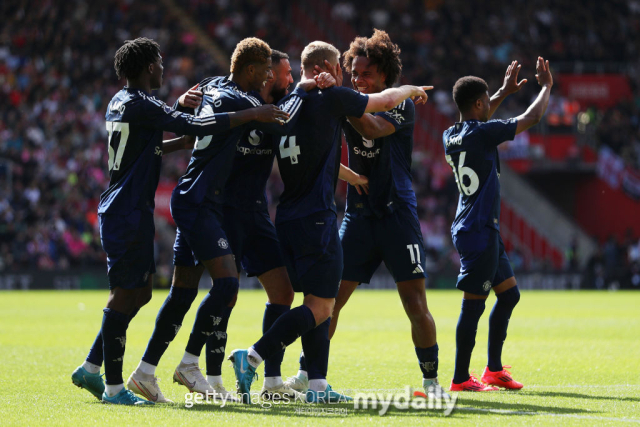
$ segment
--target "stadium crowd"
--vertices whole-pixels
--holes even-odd
[[[22,2],[2,2],[0,10],[6,19],[0,31],[0,191],[0,269],[61,269],[106,265],[97,227],[96,207],[100,193],[107,187],[104,111],[111,96],[124,84],[116,79],[112,56],[124,39],[145,35],[161,43],[165,63],[164,84],[156,97],[171,103],[192,84],[207,76],[225,73],[198,44],[193,30],[183,27],[176,15],[160,2],[143,4],[120,0],[102,2],[30,0]],[[385,29],[402,48],[403,77],[406,82],[428,82],[437,88],[431,98],[448,117],[456,115],[449,91],[461,70],[481,70],[492,89],[500,87],[505,66],[512,58],[518,58],[530,75],[537,55],[544,51],[552,63],[578,61],[634,64],[629,71],[637,68],[640,5],[637,1],[606,3],[592,2],[588,12],[567,2],[517,0],[506,10],[496,0],[479,4],[460,1],[424,0],[371,0],[363,13],[353,0],[333,4],[332,14],[362,35],[369,35],[372,28]],[[247,36],[263,37],[274,47],[290,53],[294,70],[303,44],[289,26],[281,23],[288,14],[289,2],[191,0],[182,6],[228,55],[238,41]],[[430,271],[457,270],[456,251],[452,248],[449,227],[455,212],[457,191],[449,169],[418,152],[414,156],[414,182]],[[636,167],[640,167],[640,74],[629,73],[635,99],[606,112],[597,111],[599,140],[613,148]],[[189,153],[173,154],[163,162],[162,181],[175,183],[186,168]],[[508,117],[521,113],[535,92],[535,84],[525,85],[525,95],[506,100],[496,117]],[[631,278],[640,267],[640,243],[627,238],[623,247],[616,246],[616,256],[626,252],[625,268]],[[173,235],[158,237],[158,264],[170,265]],[[601,272],[606,282],[611,241],[603,249],[601,270],[597,259],[590,263],[590,272]],[[274,206],[283,187],[277,179],[272,179],[268,187],[269,198]],[[525,267],[517,254],[512,256],[516,269]],[[337,199],[344,203],[344,184]],[[564,25],[552,25],[561,19]],[[605,131],[615,126],[617,132]]]

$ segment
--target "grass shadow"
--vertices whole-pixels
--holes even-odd
[[[560,397],[572,398],[581,399],[604,400],[622,401],[635,402],[640,402],[640,397],[627,397],[611,396],[593,395],[571,392],[542,391],[520,391],[518,394],[535,396]]]

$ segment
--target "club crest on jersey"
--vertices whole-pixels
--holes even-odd
[[[362,138],[363,144],[366,148],[373,148],[374,144],[374,140],[370,140],[365,138]]]
[[[259,131],[254,129],[249,133],[248,140],[249,143],[254,146],[258,146],[261,142],[262,138],[262,132]]]
[[[218,241],[218,246],[223,249],[227,249],[229,246],[227,240],[223,238],[220,238]]]
[[[485,281],[483,285],[483,290],[486,292],[490,290],[491,288],[491,282],[489,281]]]

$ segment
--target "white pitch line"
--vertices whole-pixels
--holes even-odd
[[[504,415],[519,415],[542,416],[565,417],[570,418],[583,419],[607,421],[625,422],[634,423],[640,423],[640,419],[639,419],[608,417],[595,416],[572,414],[566,414],[550,413],[527,411],[515,411],[495,409],[464,407],[457,407],[453,410],[464,410],[478,412],[486,412]]]

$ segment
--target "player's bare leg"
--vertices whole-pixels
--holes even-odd
[[[518,390],[522,388],[523,384],[514,380],[508,370],[511,367],[507,365],[502,365],[501,357],[503,344],[506,338],[508,325],[513,309],[520,299],[520,295],[515,277],[510,277],[498,285],[493,288],[497,298],[496,302],[490,316],[489,321],[488,358],[488,364],[483,373],[481,380],[484,384]]]
[[[348,301],[350,297],[359,285],[359,282],[352,281],[342,280],[340,285],[333,312],[329,332],[329,337],[331,340],[335,333],[337,326],[339,316],[341,309],[345,306]]]
[[[397,283],[397,289],[405,311],[411,324],[411,333],[416,353],[423,376],[423,387],[426,393],[434,398],[441,399],[447,395],[438,382],[437,376],[438,368],[438,351],[435,322],[428,308],[425,289],[425,278],[418,278]]]

